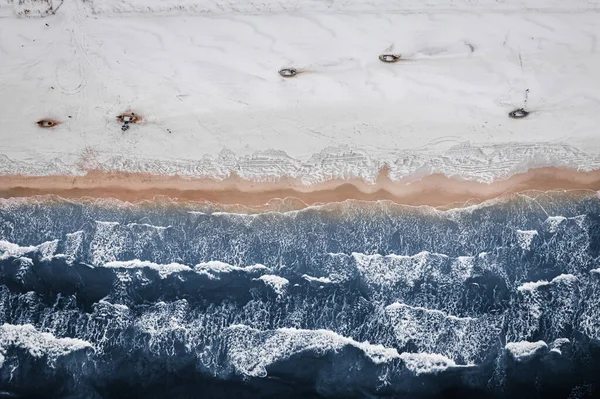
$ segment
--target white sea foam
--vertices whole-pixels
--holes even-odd
[[[444,254],[433,253],[426,251],[411,256],[390,254],[386,255],[367,255],[360,253],[352,253],[357,269],[368,284],[378,286],[392,286],[401,282],[411,286],[418,280],[426,276],[442,282],[444,281],[456,283],[458,281],[463,281],[471,275],[473,265],[471,257],[461,257],[453,259]],[[449,273],[441,266],[451,261]]]
[[[548,349],[548,345],[543,341],[539,341],[535,342],[522,341],[518,342],[511,342],[506,344],[505,348],[508,352],[513,358],[515,360],[519,362],[525,361],[531,358],[537,354],[547,349]]]
[[[129,311],[129,307],[125,305],[121,304],[115,304],[108,302],[104,300],[101,300],[97,302],[100,304],[107,305],[114,308],[119,310],[120,311],[125,312]]]
[[[119,226],[120,224],[119,222],[103,221],[96,221],[94,222],[98,225],[105,226],[109,226],[113,227],[115,226]]]
[[[545,280],[524,283],[516,289],[521,293],[518,299],[518,308],[515,308],[508,320],[506,339],[513,342],[526,341],[538,336],[543,323],[547,339],[558,338],[567,334],[577,322],[576,313],[580,301],[579,278],[571,274],[562,274],[549,281]]]
[[[158,271],[159,275],[163,279],[167,277],[171,274],[176,273],[187,271],[193,271],[189,266],[177,263],[163,264],[159,264],[147,261],[143,261],[136,259],[129,261],[115,261],[107,262],[101,265],[102,267],[111,268],[121,268],[125,269],[146,268],[152,269]]]
[[[65,247],[64,252],[68,259],[72,261],[77,258],[77,255],[81,248],[84,241],[85,236],[83,231],[76,231],[78,232],[70,233],[66,234]]]
[[[17,256],[21,256],[27,253],[34,252],[38,251],[44,258],[48,258],[52,257],[55,253],[59,244],[59,240],[54,240],[45,242],[36,246],[20,246],[16,244],[6,241],[0,240],[0,257]]]
[[[550,283],[546,280],[539,280],[541,281],[532,282],[528,282],[523,284],[516,289],[519,289],[517,290],[522,292],[527,291],[532,291],[536,290],[540,287],[549,285]]]
[[[407,309],[410,310],[425,312],[429,314],[434,315],[452,320],[459,321],[475,321],[479,318],[467,317],[459,317],[452,315],[448,314],[443,311],[435,309],[430,309],[422,307],[416,306],[411,306],[401,303],[396,302],[392,304],[387,306],[386,305],[386,310],[394,311]]]
[[[552,233],[555,233],[558,229],[561,223],[568,219],[567,218],[563,216],[551,216],[547,218],[545,222],[544,222],[548,231]]]
[[[449,368],[457,366],[454,361],[442,355],[426,353],[410,353],[404,352],[399,356],[404,362],[408,370],[409,370],[417,375],[426,374],[435,374],[446,370]]]
[[[579,216],[570,217],[569,220],[573,220],[580,228],[584,228],[585,222],[587,218],[587,215],[577,215]]]
[[[271,275],[265,274],[267,275],[263,275],[256,279],[262,281],[266,285],[272,288],[274,292],[279,295],[283,294],[286,287],[289,283],[289,280],[279,276],[275,275]]]
[[[552,279],[551,282],[553,284],[572,284],[578,281],[578,277],[572,274],[562,274]]]
[[[551,348],[550,351],[556,353],[560,355],[562,355],[562,347],[566,345],[570,344],[570,340],[567,338],[559,338],[555,340],[548,346]]]
[[[129,227],[142,227],[159,230],[167,230],[172,227],[170,226],[159,226],[150,224],[142,223],[130,223],[126,225]]]
[[[242,267],[218,261],[212,261],[198,264],[193,267],[178,263],[160,264],[148,261],[144,261],[137,259],[127,261],[112,261],[101,264],[99,267],[113,268],[118,269],[131,269],[148,268],[158,271],[160,277],[165,278],[174,273],[188,272],[192,271],[199,274],[204,275],[214,280],[218,279],[223,275],[235,272],[249,273],[250,275],[262,273],[269,271],[270,269],[263,265],[258,264],[249,266]],[[130,278],[126,275],[122,277],[127,280]],[[268,283],[276,281],[273,280]]]
[[[157,345],[157,349],[163,346],[171,347],[172,339],[169,334],[175,331],[185,334],[190,333],[189,325],[185,320],[189,310],[189,303],[184,299],[172,302],[166,303],[161,301],[154,304],[151,312],[145,312],[141,317],[137,318],[135,322],[137,327],[148,333],[153,344]]]
[[[549,281],[545,280],[541,280],[534,282],[528,282],[523,284],[517,288],[518,291],[525,292],[532,292],[538,289],[543,286],[547,286],[552,284],[563,283],[571,284],[577,280],[577,277],[571,274],[562,274]]]
[[[95,221],[95,225],[96,229],[89,246],[92,257],[91,261],[93,265],[100,265],[107,262],[118,261],[125,249],[127,244],[127,236],[123,234],[121,225],[117,222]]]
[[[324,284],[331,284],[335,282],[329,277],[314,277],[303,273],[302,278],[308,281],[313,283]]]
[[[401,357],[394,348],[387,348],[381,345],[373,345],[366,342],[358,342],[335,333],[329,330],[306,330],[291,328],[284,328],[267,331],[262,331],[243,325],[232,325],[227,329],[229,346],[230,349],[228,355],[232,365],[241,373],[248,376],[263,377],[267,375],[266,367],[275,362],[283,360],[301,352],[310,351],[319,355],[324,355],[331,352],[336,352],[347,346],[352,346],[358,348],[372,361],[377,364],[385,363]]]
[[[26,253],[35,251],[38,248],[34,246],[20,246],[16,244],[6,241],[0,239],[0,250],[2,253],[0,256],[4,257],[13,256],[21,256]]]
[[[268,272],[270,269],[264,265],[259,264],[242,267],[218,261],[211,261],[203,263],[195,265],[193,269],[196,273],[205,275],[211,279],[220,279],[221,275],[228,274],[235,272],[239,272],[251,274],[255,274]]]
[[[38,251],[42,254],[43,258],[47,259],[53,256],[56,252],[58,247],[59,241],[60,240],[54,240],[46,242],[45,242],[37,246]]]
[[[83,340],[74,338],[57,338],[50,333],[41,332],[37,331],[35,327],[29,324],[19,325],[3,324],[0,328],[0,368],[5,358],[7,349],[12,346],[27,350],[30,355],[34,357],[38,357],[48,356],[50,363],[65,355],[78,350],[91,347],[91,344]]]
[[[527,250],[529,249],[534,238],[534,237],[538,235],[538,234],[537,230],[516,230],[519,245],[522,249]]]
[[[438,310],[406,305],[401,303],[395,303],[385,308],[386,314],[394,331],[397,345],[401,348],[411,345],[414,350],[424,353],[437,353],[445,356],[455,362],[463,364],[470,364],[477,363],[485,357],[486,352],[501,331],[503,321],[501,316],[486,316],[481,318],[465,317],[457,317]]]

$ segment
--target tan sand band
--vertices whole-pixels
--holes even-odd
[[[440,174],[428,175],[416,181],[409,179],[394,182],[390,180],[386,170],[382,170],[374,185],[358,179],[352,180],[333,180],[308,186],[295,179],[284,179],[270,183],[248,181],[235,176],[220,181],[208,179],[194,179],[172,176],[132,173],[92,171],[82,176],[34,176],[8,175],[0,176],[0,198],[53,194],[65,198],[81,198],[85,197],[112,198],[131,202],[151,200],[157,196],[166,196],[178,201],[208,201],[221,204],[262,205],[275,198],[295,198],[308,205],[341,201],[352,199],[369,201],[386,200],[408,205],[447,206],[453,204],[480,202],[506,194],[534,190],[544,191],[557,190],[600,190],[600,171],[585,172],[569,169],[548,167],[534,169],[490,184],[448,177]]]

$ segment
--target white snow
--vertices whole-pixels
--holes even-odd
[[[44,17],[53,14],[60,6],[63,0],[8,0],[0,3],[0,18],[8,16],[12,14],[12,15],[20,17]]]
[[[535,166],[558,165],[587,170],[600,168],[600,142],[596,138],[600,92],[598,38],[600,31],[600,6],[596,1],[520,0],[353,1],[241,0],[226,2],[214,0],[84,0],[54,1],[30,0],[0,4],[0,54],[0,124],[0,173],[46,174],[79,173],[88,168],[112,169],[223,178],[233,171],[243,177],[269,181],[283,175],[301,177],[306,184],[334,177],[347,178],[357,176],[373,181],[379,168],[387,162],[392,178],[436,172],[489,182]],[[147,120],[123,133],[115,116],[131,108]],[[524,120],[509,120],[506,113],[524,105],[526,88],[530,90],[526,107],[534,113]],[[377,56],[386,50],[400,53],[407,61],[391,64],[380,63]],[[308,72],[291,79],[281,78],[276,71],[288,65]],[[48,116],[64,122],[51,129],[40,129],[35,122]],[[54,14],[44,19],[26,16]]]
[[[169,15],[184,13],[210,15],[233,14],[269,14],[311,12],[331,13],[340,11],[369,13],[376,12],[404,12],[408,13],[432,10],[440,10],[445,12],[476,11],[486,10],[494,12],[510,11],[516,8],[526,10],[533,8],[542,11],[560,11],[565,9],[565,3],[560,0],[516,0],[499,2],[494,0],[481,0],[475,1],[463,0],[424,2],[417,0],[354,0],[350,2],[342,0],[258,0],[236,1],[224,2],[217,0],[171,0],[167,2],[160,0],[87,0],[95,15],[119,15],[135,13]],[[594,10],[595,2],[578,2],[569,3],[568,10],[575,11]],[[27,0],[32,3],[36,0]]]
[[[515,342],[507,343],[505,347],[510,354],[513,358],[515,360],[519,362],[521,361],[525,361],[529,359],[538,353],[548,348],[548,345],[543,341],[531,342],[523,341]]]

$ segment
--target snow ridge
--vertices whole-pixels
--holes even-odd
[[[226,149],[216,156],[206,155],[196,160],[163,160],[126,156],[98,156],[84,160],[76,159],[70,162],[59,159],[31,162],[15,160],[0,153],[0,174],[39,175],[83,175],[89,170],[118,171],[136,173],[150,173],[222,180],[234,174],[243,179],[262,182],[273,182],[285,177],[299,179],[307,186],[333,179],[348,179],[359,178],[368,183],[374,183],[383,167],[387,168],[389,177],[393,182],[412,177],[417,179],[425,175],[441,173],[449,177],[458,177],[468,180],[487,183],[508,178],[512,175],[525,172],[531,168],[549,166],[571,168],[583,171],[600,170],[600,157],[589,154],[568,145],[556,144],[536,144],[514,144],[473,146],[466,144],[455,146],[444,152],[431,152],[420,150],[400,151],[387,154],[370,155],[366,152],[348,147],[329,147],[307,159],[295,159],[283,151],[267,150],[239,156]]]

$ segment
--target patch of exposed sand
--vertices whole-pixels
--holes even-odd
[[[172,176],[92,171],[83,176],[31,176],[9,175],[0,176],[0,198],[23,197],[37,195],[54,195],[71,199],[88,197],[117,199],[132,202],[153,199],[157,196],[166,196],[177,201],[208,201],[221,204],[238,204],[248,206],[263,205],[276,198],[295,198],[307,205],[342,201],[350,199],[369,201],[386,200],[408,205],[446,206],[484,201],[506,194],[534,190],[542,191],[559,190],[600,190],[600,171],[582,172],[574,170],[548,167],[535,169],[489,184],[452,178],[439,174],[425,176],[419,180],[391,181],[384,168],[373,185],[358,179],[352,180],[333,180],[308,186],[295,179],[282,179],[273,183],[247,181],[233,175],[225,180],[193,179]]]

